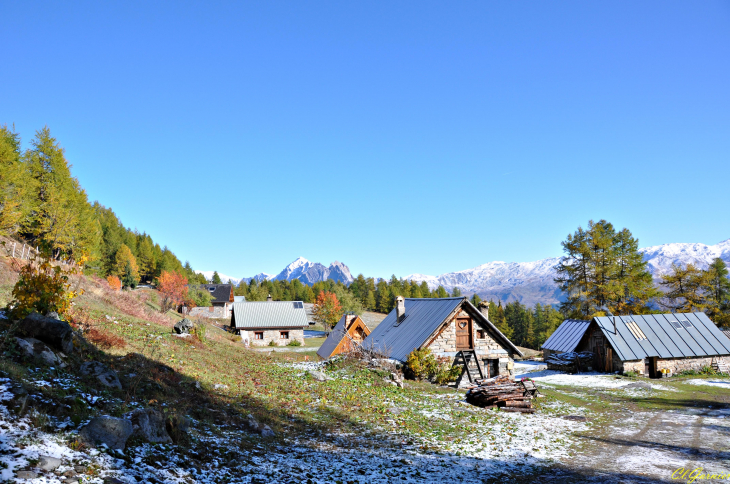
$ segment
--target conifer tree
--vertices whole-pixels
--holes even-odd
[[[730,286],[729,272],[724,260],[718,257],[714,259],[707,270],[708,288],[708,316],[719,326],[723,327],[730,324]]]
[[[480,296],[476,293],[474,293],[470,300],[470,301],[474,306],[478,308],[482,300]]]
[[[33,206],[33,178],[29,176],[26,165],[21,158],[20,137],[15,131],[10,129],[6,126],[0,126],[0,234],[13,235],[20,231],[30,223],[30,217]]]
[[[452,291],[452,297],[458,297],[462,296],[461,290],[458,287],[454,287]]]
[[[648,311],[647,304],[659,294],[653,286],[653,281],[641,254],[638,250],[638,242],[626,228],[617,233],[610,222],[601,219],[598,223],[589,220],[588,231],[580,227],[574,234],[570,234],[561,244],[566,255],[562,257],[556,269],[557,274],[556,281],[566,297],[560,308],[568,317],[586,319],[607,308],[615,314],[630,312],[637,313]]]
[[[211,282],[213,283],[211,284],[222,284],[222,281],[217,271],[214,271]]]
[[[663,275],[660,283],[665,289],[664,297],[660,300],[660,304],[664,307],[673,311],[682,312],[689,312],[702,311],[708,306],[705,293],[709,292],[710,287],[708,274],[698,269],[692,264],[688,264],[683,267],[674,263],[669,274]]]
[[[139,274],[137,264],[135,259],[129,248],[125,245],[123,243],[117,252],[115,259],[115,268],[114,275],[118,276],[122,281],[125,287],[136,287],[139,280]],[[133,285],[130,281],[134,281]]]
[[[365,305],[368,310],[374,311],[376,310],[376,306],[375,295],[374,291],[370,290],[367,295]]]

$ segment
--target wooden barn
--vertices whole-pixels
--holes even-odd
[[[344,314],[317,352],[318,356],[323,359],[327,359],[333,356],[350,350],[354,344],[361,344],[370,333],[369,329],[360,317],[356,315]]]
[[[479,309],[472,305],[466,297],[438,298],[407,298],[397,297],[396,306],[362,343],[364,347],[378,352],[392,359],[403,362],[414,349],[429,348],[436,357],[457,358],[467,358],[466,363],[474,360],[485,378],[499,375],[513,375],[514,356],[523,356],[519,349],[488,320],[488,305],[484,305]]]
[[[657,377],[663,369],[676,373],[683,370],[698,370],[704,367],[725,368],[730,364],[730,340],[703,312],[597,317],[589,321],[567,320],[546,340],[542,347],[546,357],[554,353],[590,351],[594,353],[593,369],[602,372],[622,372],[635,371],[647,377]]]

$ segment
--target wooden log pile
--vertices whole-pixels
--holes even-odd
[[[594,355],[592,352],[581,352],[577,353],[573,352],[567,353],[553,354],[544,360],[549,370],[556,370],[571,373],[576,373],[584,370],[593,363]]]
[[[466,400],[470,404],[482,407],[500,407],[503,411],[525,413],[533,413],[536,411],[532,406],[532,395],[526,391],[525,387],[522,382],[516,382],[507,376],[498,376],[493,378],[480,380],[476,380],[476,384],[472,385],[467,389]]]

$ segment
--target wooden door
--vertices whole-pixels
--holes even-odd
[[[458,318],[456,321],[456,351],[461,350],[472,349],[472,332],[471,319],[467,318]]]
[[[590,349],[594,354],[594,369],[598,371],[609,371],[606,367],[606,354],[602,332],[595,329],[590,338]]]

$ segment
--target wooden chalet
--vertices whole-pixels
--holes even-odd
[[[367,336],[371,333],[368,327],[358,315],[345,314],[342,317],[323,343],[317,353],[320,358],[327,359],[333,356],[344,352],[348,352],[355,344],[361,344]]]

